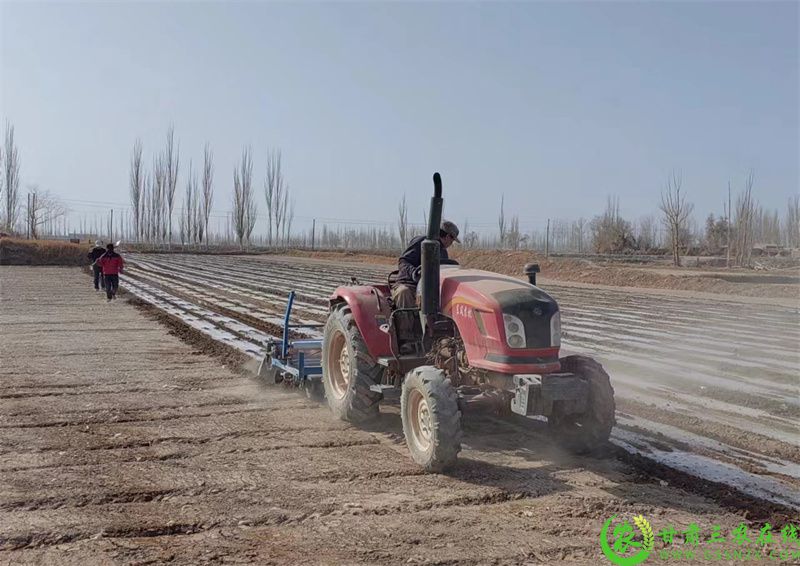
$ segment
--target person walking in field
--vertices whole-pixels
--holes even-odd
[[[93,279],[94,289],[97,291],[105,288],[103,275],[101,267],[97,263],[97,261],[106,251],[101,240],[97,240],[92,250],[88,253],[88,257],[91,262],[91,268],[93,272]]]
[[[123,271],[124,263],[122,256],[115,252],[113,243],[109,243],[106,247],[106,252],[97,260],[97,264],[101,267],[105,284],[105,288],[108,302],[116,298],[119,284],[119,274]]]

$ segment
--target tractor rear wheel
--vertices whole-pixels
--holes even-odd
[[[378,406],[383,394],[371,390],[370,386],[381,383],[383,368],[371,357],[350,309],[345,303],[334,307],[325,326],[322,353],[323,384],[325,397],[333,413],[340,419],[354,423],[362,422],[378,416]]]
[[[401,413],[404,435],[413,460],[429,472],[441,472],[454,464],[461,449],[461,413],[458,407],[456,391],[443,371],[431,366],[423,366],[413,370],[407,374],[403,382],[401,398]]]
[[[586,412],[579,414],[564,414],[560,411],[557,402],[554,408],[554,414],[548,417],[548,426],[558,443],[571,451],[582,454],[601,449],[606,445],[615,422],[615,410],[614,391],[610,383],[610,378],[600,363],[588,357],[580,355],[566,356],[560,360],[562,371],[572,373],[587,381],[589,385],[589,398]]]

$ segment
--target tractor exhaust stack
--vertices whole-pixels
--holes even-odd
[[[427,237],[421,244],[421,314],[424,322],[426,316],[438,314],[440,306],[440,247],[439,234],[440,230],[443,204],[442,191],[442,184],[440,175],[437,171],[433,176],[434,186],[434,195],[431,199]]]
[[[537,275],[536,274],[540,272],[540,268],[539,264],[529,263],[524,266],[523,272],[528,278],[530,284],[536,286],[536,279]]]

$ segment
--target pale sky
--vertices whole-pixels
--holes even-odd
[[[446,218],[494,227],[502,193],[510,214],[518,214],[524,228],[543,227],[546,217],[589,218],[601,211],[608,194],[619,195],[623,214],[631,219],[656,211],[660,190],[670,169],[680,169],[700,219],[709,212],[721,213],[729,179],[737,190],[751,167],[755,171],[757,199],[766,207],[784,209],[787,198],[798,191],[798,2],[740,2],[306,3],[94,2],[88,4],[0,2],[2,117],[14,123],[21,159],[22,188],[33,182],[65,199],[76,213],[100,210],[84,203],[127,205],[129,160],[134,139],[142,138],[147,164],[162,146],[168,126],[174,124],[181,151],[180,194],[189,160],[201,161],[204,142],[210,142],[216,156],[216,214],[231,209],[232,172],[244,144],[252,145],[259,210],[264,211],[263,184],[268,148],[282,149],[285,173],[296,201],[296,226],[301,229],[311,217],[395,222],[398,198],[407,193],[412,220],[419,221],[430,194],[432,171],[439,170],[444,178]]]

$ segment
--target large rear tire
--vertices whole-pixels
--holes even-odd
[[[370,355],[350,310],[346,304],[336,305],[329,316],[324,332],[322,355],[323,383],[324,391],[329,407],[338,418],[353,423],[363,422],[376,417],[379,411],[378,405],[383,394],[370,390],[370,386],[381,383],[383,369]]]
[[[404,379],[401,397],[401,416],[405,438],[413,460],[429,472],[441,472],[454,464],[461,449],[461,413],[458,407],[457,394],[450,381],[445,376],[444,372],[431,366],[423,366],[410,371]]]
[[[572,373],[587,381],[589,385],[589,398],[586,412],[582,414],[563,414],[558,407],[554,407],[554,414],[548,418],[548,424],[552,434],[559,444],[571,451],[580,454],[599,451],[606,446],[615,422],[615,410],[614,391],[608,375],[600,363],[588,357],[580,355],[573,355],[560,359],[562,371]]]

